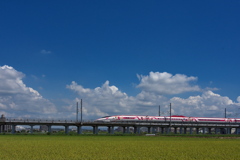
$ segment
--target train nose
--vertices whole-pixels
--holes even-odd
[[[107,119],[105,118],[100,118],[95,121],[103,121]]]

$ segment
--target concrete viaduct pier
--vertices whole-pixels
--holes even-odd
[[[172,134],[231,134],[234,129],[236,135],[240,132],[240,123],[210,123],[188,122],[174,122],[168,123],[170,122],[147,121],[126,121],[104,122],[84,121],[80,122],[70,121],[50,120],[16,119],[12,119],[0,118],[0,133],[6,132],[6,127],[11,128],[11,133],[14,134],[16,133],[15,129],[17,125],[30,126],[30,133],[33,134],[34,126],[44,125],[48,127],[48,132],[51,133],[53,126],[63,126],[65,129],[65,134],[69,134],[69,126],[73,126],[77,127],[77,133],[82,135],[82,127],[92,127],[92,133],[97,135],[100,127],[107,127],[107,132],[110,134],[114,134],[114,127],[122,127],[122,133],[130,133],[130,131],[136,134],[140,134],[143,127],[145,128],[146,133],[151,134],[149,133]]]

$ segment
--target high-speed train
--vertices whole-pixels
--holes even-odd
[[[116,115],[114,116],[105,116],[94,121],[99,122],[104,122],[129,121],[152,121],[167,122],[171,121],[172,122],[200,122],[219,123],[240,123],[240,118],[217,118],[199,117],[188,117],[180,115],[175,115],[171,116],[171,120],[170,121],[170,116],[149,116],[131,115]]]

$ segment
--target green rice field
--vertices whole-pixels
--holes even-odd
[[[138,159],[155,160],[164,159],[168,160],[171,159],[175,160],[179,159],[196,159],[213,160],[228,159],[235,160],[239,159],[240,153],[240,139],[236,138],[228,138],[210,137],[206,138],[198,137],[176,137],[154,136],[87,136],[53,135],[0,135],[0,159],[3,160],[49,160],[66,160],[89,159],[112,159],[117,160]]]

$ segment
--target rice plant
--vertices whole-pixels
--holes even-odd
[[[30,135],[0,135],[0,159],[10,160],[23,159],[39,160],[46,159],[59,159],[57,160],[66,159],[113,159],[117,160],[128,159],[146,159],[150,160],[165,159],[232,159],[239,159],[240,139],[229,139],[211,138],[167,137],[155,136],[157,137],[134,136],[62,136]]]

